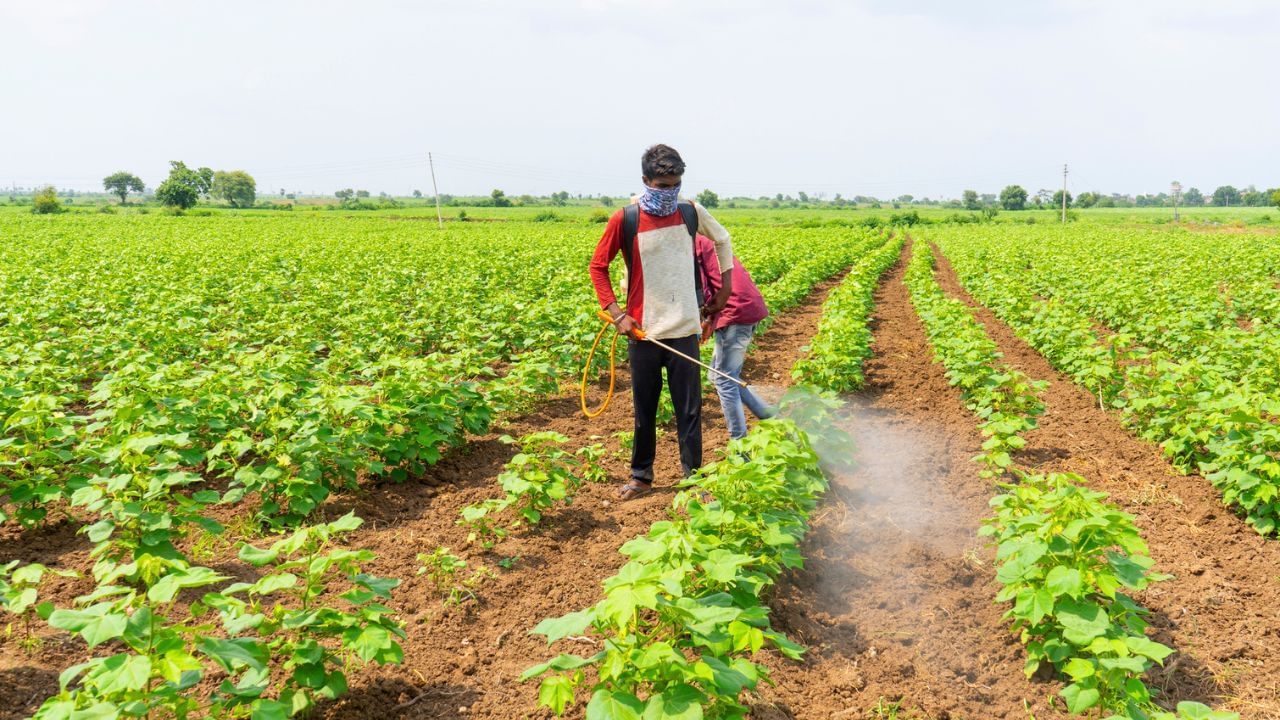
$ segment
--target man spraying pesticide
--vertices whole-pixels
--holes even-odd
[[[620,334],[627,335],[634,413],[634,432],[630,479],[619,492],[624,501],[652,492],[656,439],[656,416],[664,367],[675,413],[682,468],[686,478],[702,465],[701,402],[701,377],[697,360],[704,294],[694,258],[695,238],[700,233],[712,241],[722,272],[721,285],[705,308],[710,315],[724,309],[733,291],[731,239],[729,233],[702,206],[678,201],[685,164],[676,150],[660,143],[644,151],[641,166],[645,191],[637,203],[613,214],[590,262],[590,275],[601,307]],[[620,252],[629,271],[625,312],[619,307],[608,268]]]

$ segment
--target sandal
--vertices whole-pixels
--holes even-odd
[[[643,497],[649,494],[653,491],[652,484],[633,479],[625,484],[619,492],[619,496],[622,501],[627,501]]]

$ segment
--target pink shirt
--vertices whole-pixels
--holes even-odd
[[[733,256],[732,292],[725,308],[713,318],[713,329],[717,330],[732,324],[752,325],[766,318],[769,314],[762,295],[737,257]],[[702,274],[704,292],[708,302],[721,287],[721,273],[714,242],[699,234],[696,240],[696,251],[699,270]]]

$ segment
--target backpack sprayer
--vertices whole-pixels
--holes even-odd
[[[596,337],[585,363],[580,390],[581,409],[586,417],[595,418],[606,410],[613,396],[616,378],[616,346],[621,333],[615,334],[609,353],[609,388],[604,401],[598,409],[593,412],[588,409],[586,396],[588,379],[594,356],[603,335],[614,325],[614,321],[607,312],[598,309],[597,316],[605,323]],[[746,383],[706,364],[701,361],[675,349],[660,340],[646,337],[644,331],[638,328],[633,331],[634,337],[638,340],[652,343],[680,357],[744,388],[749,387]]]

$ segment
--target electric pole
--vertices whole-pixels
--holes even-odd
[[[1063,169],[1062,203],[1061,223],[1065,224],[1066,220],[1067,198],[1067,181],[1068,169],[1067,164],[1064,164]]]
[[[1171,185],[1171,187],[1174,211],[1174,222],[1179,222],[1179,216],[1178,205],[1182,189],[1180,182],[1174,181]]]
[[[443,222],[438,189],[434,172],[434,166],[432,154],[429,151],[429,164],[431,169],[431,173],[433,190],[437,212],[439,229],[443,229]]]

